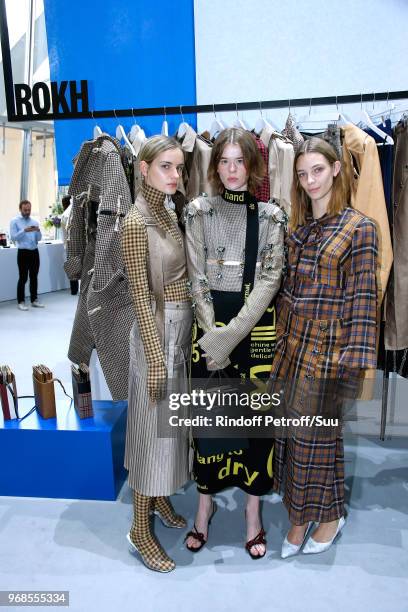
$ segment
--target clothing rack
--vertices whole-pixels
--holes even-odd
[[[176,115],[210,113],[238,111],[258,110],[286,108],[290,111],[291,107],[321,106],[395,100],[408,98],[408,89],[407,91],[381,92],[311,98],[282,99],[231,103],[220,103],[197,105],[187,105],[122,109],[94,110],[86,112],[55,113],[23,115],[8,111],[8,121],[35,121],[67,119],[90,119],[131,117]]]
[[[286,99],[193,105],[165,106],[161,107],[95,110],[84,112],[66,112],[23,115],[15,113],[15,97],[6,8],[6,0],[0,0],[0,29],[7,115],[10,122],[47,121],[54,120],[91,119],[129,117],[178,115],[208,113],[227,112],[257,110],[261,112],[266,109],[288,108],[288,112],[293,107],[307,107],[346,104],[404,99],[408,99],[408,90],[403,91],[362,93],[349,95]],[[385,433],[387,413],[389,377],[387,365],[385,363],[383,380],[380,439],[385,440]]]

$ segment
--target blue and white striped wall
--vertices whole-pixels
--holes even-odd
[[[54,81],[87,79],[90,84],[90,109],[155,107],[289,98],[301,98],[407,89],[406,62],[408,55],[408,3],[400,0],[285,0],[122,0],[44,0],[51,76]],[[72,159],[83,141],[92,137],[93,121],[78,120],[55,122],[59,183],[68,184],[72,171]],[[138,120],[148,135],[159,132],[163,117],[148,117]],[[287,114],[286,109],[266,113],[278,127],[282,127]],[[116,120],[99,120],[101,128],[114,135]],[[198,118],[198,129],[208,127],[213,117],[201,114]],[[176,131],[181,116],[168,116],[170,134]],[[252,111],[242,117],[252,124],[258,112]],[[120,120],[129,129],[133,121],[129,118]],[[234,120],[226,114],[221,116],[230,123]],[[196,117],[184,117],[194,125]]]

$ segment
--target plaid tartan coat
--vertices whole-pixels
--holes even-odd
[[[317,220],[311,219],[287,237],[288,257],[287,272],[277,306],[277,343],[271,371],[272,380],[285,381],[285,395],[290,396],[289,411],[302,414],[306,407],[301,405],[305,396],[310,399],[312,389],[321,389],[325,380],[337,381],[343,377],[357,375],[362,370],[376,368],[377,288],[377,275],[378,253],[376,224],[357,210],[348,207],[335,216],[325,215]],[[328,428],[318,432],[307,428],[300,431],[290,432],[288,436],[276,439],[274,462],[274,488],[279,491],[285,478],[284,499],[292,523],[301,525],[309,521],[328,522],[343,516],[344,490],[343,442],[340,432]],[[312,402],[307,404],[307,410],[323,406]]]
[[[80,295],[72,332],[68,356],[75,363],[83,362],[89,364],[92,349],[96,348],[107,383],[114,400],[126,399],[128,391],[129,351],[128,339],[135,317],[127,276],[125,272],[120,245],[123,221],[132,204],[131,194],[122,163],[123,152],[119,142],[107,135],[102,135],[98,139],[84,143],[77,158],[69,192],[73,199],[72,215],[67,231],[67,261],[64,268],[71,280],[81,278]],[[92,226],[90,211],[92,205],[98,209],[97,229]]]

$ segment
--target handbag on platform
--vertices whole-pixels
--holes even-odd
[[[19,418],[18,411],[18,401],[15,377],[11,369],[7,365],[3,366],[0,366],[0,398],[4,420],[11,420]]]
[[[45,366],[40,364],[40,365],[33,366],[33,380],[35,403],[37,410],[44,419],[55,418],[56,416],[56,409],[54,385],[54,379],[51,370]]]
[[[93,417],[92,397],[91,392],[90,372],[88,366],[84,364],[79,364],[79,366],[72,365],[71,368],[74,405],[76,411],[80,419],[83,419]]]

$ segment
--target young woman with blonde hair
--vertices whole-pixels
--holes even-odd
[[[142,184],[134,205],[124,222],[122,249],[136,315],[136,320],[130,334],[130,361],[128,411],[125,457],[125,466],[129,472],[129,486],[133,489],[134,517],[128,540],[133,550],[137,551],[148,568],[161,572],[171,571],[175,566],[151,532],[150,513],[157,513],[167,527],[182,528],[186,525],[185,519],[175,513],[168,497],[189,480],[189,446],[188,431],[180,429],[172,438],[158,438],[158,411],[165,411],[167,407],[161,404],[167,381],[179,381],[181,389],[187,380],[187,367],[191,346],[192,309],[187,289],[187,274],[183,236],[178,227],[176,215],[167,205],[169,198],[175,193],[184,162],[183,150],[176,141],[165,136],[154,136],[146,141],[140,153],[140,168]]]

